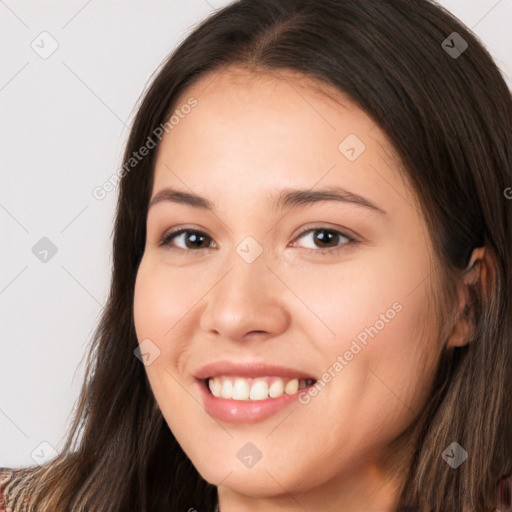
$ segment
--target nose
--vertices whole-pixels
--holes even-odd
[[[210,336],[238,341],[246,340],[254,338],[269,338],[277,336],[286,330],[290,322],[290,313],[284,300],[286,293],[286,288],[267,265],[267,260],[263,254],[250,264],[237,255],[229,260],[229,263],[205,297],[200,320],[200,328]]]

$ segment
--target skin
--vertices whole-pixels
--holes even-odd
[[[193,96],[199,104],[164,137],[158,151],[152,197],[164,188],[173,187],[204,196],[215,204],[215,212],[164,201],[152,206],[148,212],[146,245],[135,285],[134,316],[138,340],[151,339],[161,354],[145,368],[154,396],[172,432],[202,476],[217,487],[222,512],[269,511],[393,511],[405,473],[398,464],[407,462],[414,441],[406,436],[399,443],[394,441],[412,424],[426,402],[442,346],[438,339],[439,326],[427,299],[432,297],[434,252],[418,202],[405,182],[386,136],[366,114],[336,90],[288,72],[271,75],[232,67],[203,78],[180,97],[177,107]],[[205,412],[192,375],[199,367],[214,360],[261,361],[299,369],[319,379],[350,347],[353,340],[366,328],[372,326],[397,302],[402,309],[355,355],[308,404],[295,403],[259,423],[237,424],[216,421]],[[278,212],[270,199],[284,188],[317,189],[337,185],[364,196],[387,213],[382,214],[351,202],[323,201]],[[207,234],[202,245],[190,243],[190,234],[180,235],[167,246],[158,245],[166,231],[181,226]],[[353,163],[337,147],[349,134],[355,134],[367,147]],[[249,235],[263,248],[263,253],[251,264],[240,257],[235,248]],[[250,469],[242,464],[236,454],[248,441],[257,446],[263,457]],[[359,243],[351,244],[342,236],[323,243],[313,237],[324,231],[300,234],[307,229],[332,229],[354,236]],[[450,346],[464,343],[461,330],[454,329],[446,343]],[[331,253],[320,254],[320,248],[331,248]]]

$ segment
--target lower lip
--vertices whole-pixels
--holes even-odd
[[[211,416],[222,421],[234,423],[255,423],[263,420],[285,408],[287,406],[297,401],[299,393],[305,391],[305,389],[301,389],[296,393],[292,395],[283,395],[279,397],[253,401],[228,399],[213,396],[207,389],[203,381],[197,381],[201,391],[204,407],[207,413]]]

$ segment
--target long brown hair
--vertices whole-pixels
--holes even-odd
[[[486,247],[495,264],[492,286],[486,295],[478,285],[468,285],[474,331],[470,344],[444,352],[429,403],[419,419],[420,434],[399,500],[399,510],[465,512],[486,511],[496,507],[496,482],[512,472],[511,372],[512,204],[505,191],[512,186],[512,101],[509,89],[488,52],[467,27],[438,5],[426,0],[239,0],[213,13],[192,31],[160,68],[139,105],[125,150],[125,164],[160,126],[164,126],[188,87],[207,74],[234,64],[258,71],[288,70],[314,77],[346,94],[378,124],[395,147],[407,177],[419,199],[434,243],[446,298],[453,289],[474,247]],[[216,488],[202,479],[175,439],[156,405],[143,365],[133,353],[138,346],[133,321],[133,296],[136,273],[144,251],[146,219],[156,155],[156,148],[133,167],[123,167],[113,235],[113,270],[110,294],[91,344],[85,378],[71,429],[62,452],[50,463],[16,471],[6,486],[7,504],[17,511],[170,511],[187,510],[214,511]],[[442,452],[456,440],[470,456],[456,471],[441,459]],[[455,311],[453,302],[438,304],[439,313],[449,319]]]

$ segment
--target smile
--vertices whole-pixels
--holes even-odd
[[[237,376],[218,376],[206,379],[209,390],[214,397],[228,399],[248,401],[259,401],[271,398],[275,399],[285,395],[295,395],[299,389],[303,389],[315,383],[314,379],[283,378],[275,376],[271,377],[249,378]]]
[[[222,360],[208,363],[192,373],[195,378],[195,384],[199,389],[199,393],[206,413],[218,420],[234,423],[253,423],[261,421],[278,412],[294,402],[298,402],[299,392],[315,384],[317,380],[312,375],[297,368],[279,366],[261,361],[237,361]]]

